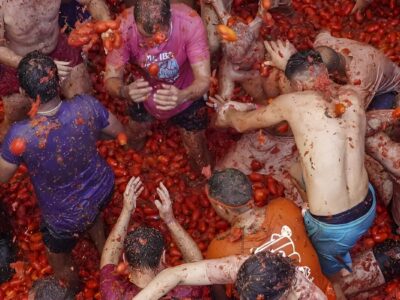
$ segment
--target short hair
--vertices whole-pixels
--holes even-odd
[[[340,54],[333,49],[329,47],[325,46],[320,46],[315,49],[320,55],[323,61],[323,62],[327,68],[329,73],[331,73],[339,69],[341,65],[341,63]]]
[[[45,278],[39,279],[33,283],[32,289],[35,294],[34,299],[37,300],[73,300],[74,296],[73,292],[60,284],[59,280],[53,277],[47,277]]]
[[[261,252],[252,256],[245,261],[239,269],[235,285],[237,289],[241,299],[248,300],[259,299],[260,295],[262,299],[274,300],[278,299],[290,288],[294,281],[295,275],[295,267],[289,258],[284,257],[280,254],[276,254],[269,252]]]
[[[237,42],[227,42],[224,47],[224,51],[229,61],[233,63],[239,63],[248,55],[250,48],[254,43],[255,38],[254,33],[250,30],[248,30],[248,27],[245,23],[238,22],[231,26],[231,27],[236,33],[240,42],[240,47],[238,47]]]
[[[165,242],[161,233],[161,232],[153,228],[145,227],[140,227],[135,230],[129,233],[126,238],[124,244],[125,255],[130,266],[135,268],[154,269],[158,267],[165,247]]]
[[[292,80],[294,76],[309,69],[311,66],[315,66],[323,64],[323,60],[318,52],[314,50],[308,50],[304,51],[301,51],[294,54],[289,59],[285,70],[285,74],[288,79]]]
[[[238,206],[243,205],[249,202],[252,197],[252,186],[250,181],[246,175],[240,171],[236,169],[232,168],[228,168],[221,171],[217,171],[213,173],[208,182],[208,187],[209,195],[214,199],[223,203],[227,205],[234,206]]]
[[[59,78],[56,64],[54,62],[50,57],[38,51],[33,51],[23,57],[18,66],[17,72],[20,85],[25,91],[30,98],[35,99],[39,96],[42,103],[48,102],[59,94],[60,86]]]
[[[134,14],[135,22],[142,25],[145,32],[149,34],[154,34],[157,30],[157,26],[169,26],[171,18],[170,0],[137,0],[134,4]]]

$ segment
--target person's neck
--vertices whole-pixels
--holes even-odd
[[[44,113],[54,114],[58,111],[56,110],[52,111],[52,109],[55,109],[61,103],[61,99],[58,95],[51,100],[45,103],[41,103],[38,109],[38,113],[40,114],[41,113],[46,114]]]
[[[265,210],[264,209],[256,208],[252,208],[241,214],[236,218],[233,220],[232,224],[234,227],[238,227],[243,229],[245,233],[252,233],[260,228],[262,224],[264,221]]]
[[[147,269],[143,270],[138,270],[133,270],[131,273],[130,278],[131,282],[135,284],[138,287],[142,289],[146,287],[153,279],[157,274],[158,272],[154,270]]]

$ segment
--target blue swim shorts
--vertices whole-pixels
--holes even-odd
[[[356,243],[360,238],[370,227],[373,223],[375,218],[376,202],[376,196],[373,187],[369,183],[369,189],[372,194],[373,202],[371,207],[366,214],[348,223],[342,224],[328,224],[316,219],[307,210],[304,216],[304,222],[308,235],[318,254],[323,273],[328,276],[335,274],[344,268],[351,270],[351,264],[352,262],[349,251]]]

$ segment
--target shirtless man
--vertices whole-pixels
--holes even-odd
[[[34,50],[39,50],[55,59],[62,82],[62,93],[66,98],[70,98],[77,94],[91,92],[91,83],[79,50],[68,46],[66,36],[60,32],[58,22],[61,0],[43,0],[39,1],[19,0],[10,1],[6,0],[0,0],[0,96],[3,100],[5,108],[5,120],[0,126],[0,142],[10,124],[25,117],[30,102],[20,95],[16,71],[18,64],[24,55]],[[78,0],[80,4],[86,5],[93,17],[97,19],[109,19],[109,12],[104,0]]]
[[[301,175],[296,177],[299,184],[304,183],[307,194],[309,209],[305,212],[304,219],[308,234],[319,255],[320,262],[324,273],[334,281],[341,270],[351,268],[351,259],[349,251],[372,224],[375,217],[375,194],[368,182],[368,178],[364,163],[364,144],[366,125],[363,99],[348,86],[339,86],[329,80],[329,75],[320,55],[314,51],[296,53],[291,57],[286,67],[285,74],[297,92],[280,96],[266,107],[246,112],[236,111],[230,107],[235,104],[214,99],[218,113],[217,125],[224,127],[233,127],[240,132],[267,127],[286,120],[292,129],[300,157]]]
[[[231,256],[226,258],[210,260],[206,260],[194,263],[186,264],[164,270],[157,275],[133,300],[156,300],[160,298],[177,285],[190,285],[235,284],[238,291],[238,298],[243,300],[266,299],[293,300],[299,299],[318,300],[327,299],[320,289],[312,283],[302,271],[294,266],[291,261],[278,254],[274,254],[267,251],[250,256]]]

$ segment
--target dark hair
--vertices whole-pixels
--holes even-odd
[[[126,238],[124,244],[125,255],[129,264],[135,268],[145,268],[154,269],[158,267],[160,262],[161,257],[165,248],[165,243],[162,234],[157,230],[153,228],[145,227],[140,227],[135,230],[129,233]]]
[[[316,50],[320,55],[323,61],[323,62],[327,68],[329,73],[336,71],[340,68],[341,64],[340,54],[336,52],[336,51],[329,47],[323,46],[319,47],[317,47]]]
[[[37,300],[73,300],[74,296],[72,292],[67,288],[62,286],[58,280],[53,277],[43,278],[38,280],[33,283],[32,289],[35,294],[34,299]]]
[[[318,52],[314,50],[308,50],[304,51],[301,51],[296,53],[291,56],[288,62],[286,67],[285,72],[286,77],[290,80],[297,74],[307,70],[312,66],[323,64],[322,58]]]
[[[240,171],[233,168],[229,168],[222,171],[214,172],[208,182],[209,194],[211,197],[225,204],[233,206],[239,206],[247,203],[251,199],[252,195],[252,186],[250,181],[246,175]]]
[[[279,299],[292,285],[295,274],[295,268],[290,259],[284,257],[279,254],[275,254],[270,252],[261,252],[252,256],[245,261],[239,269],[235,285],[237,289],[241,299],[250,300],[259,299],[259,297],[270,300]]]
[[[154,34],[157,30],[157,26],[169,26],[171,18],[170,1],[168,0],[137,0],[134,6],[134,14],[135,22],[142,25],[145,32],[149,34]]]
[[[45,55],[38,51],[33,51],[24,56],[18,66],[18,77],[20,85],[25,91],[30,98],[35,99],[38,95],[42,103],[46,103],[58,95],[60,86],[57,67],[53,60],[48,56]]]

